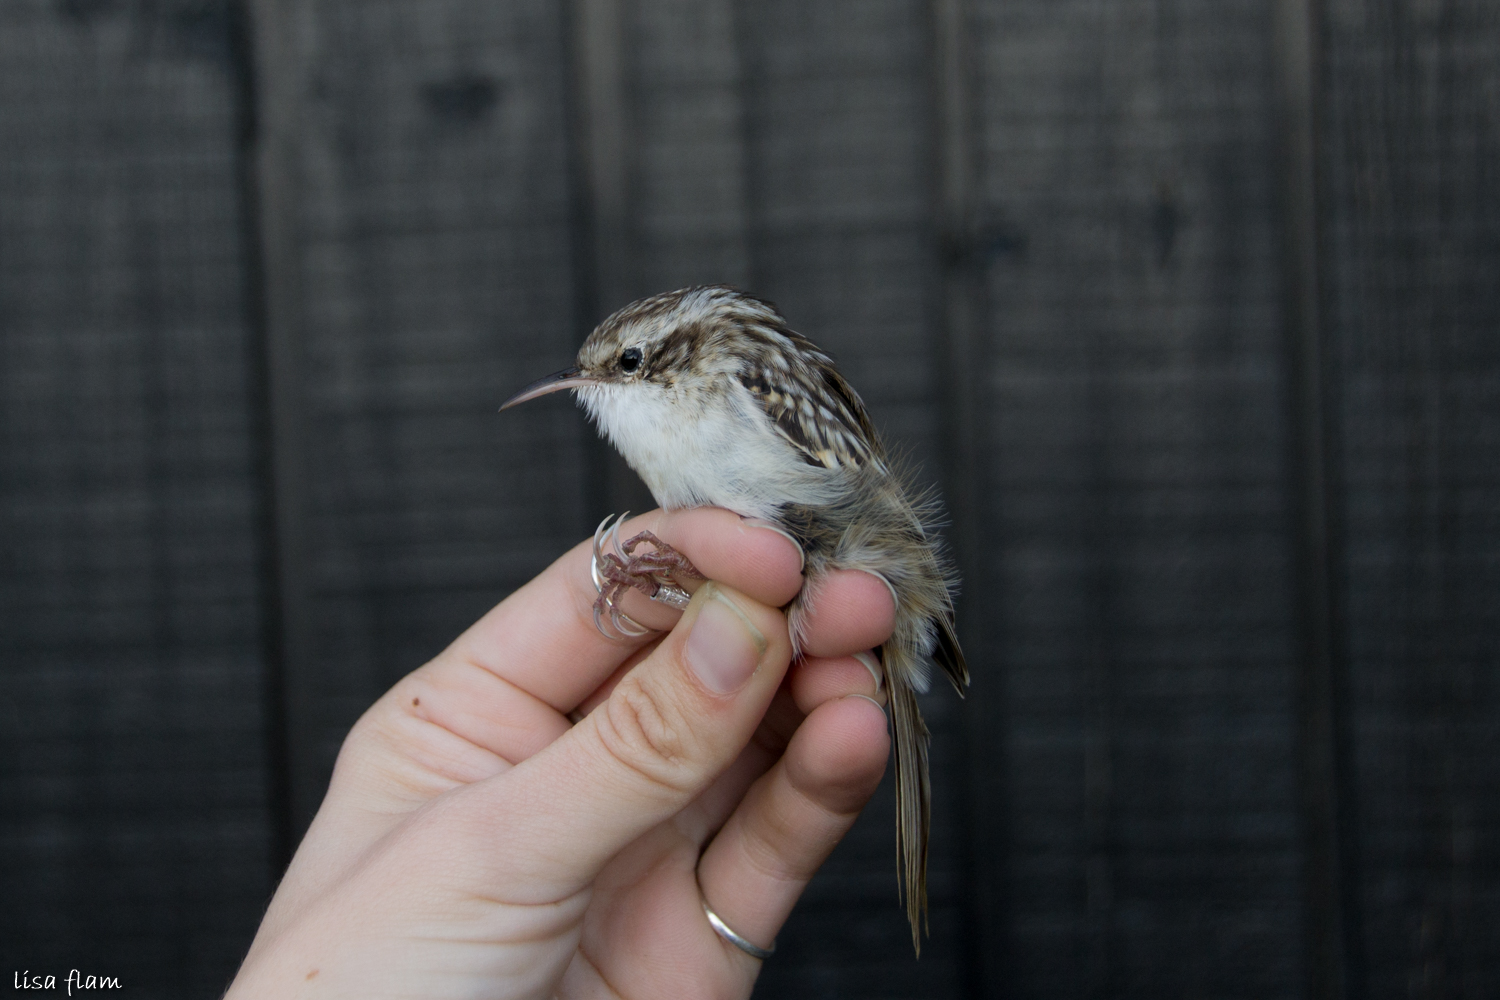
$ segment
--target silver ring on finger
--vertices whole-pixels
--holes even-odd
[[[702,907],[709,924],[720,937],[752,957],[764,961],[773,955],[776,949],[775,940],[766,948],[758,946],[733,930],[710,906],[704,894],[700,883],[698,887]]]

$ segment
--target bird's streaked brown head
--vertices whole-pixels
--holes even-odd
[[[626,305],[598,325],[579,350],[576,365],[526,386],[502,406],[501,410],[558,390],[588,386],[652,383],[667,387],[690,375],[733,375],[745,366],[737,348],[746,341],[734,334],[751,329],[785,330],[785,322],[772,304],[726,285],[698,286],[652,296]]]

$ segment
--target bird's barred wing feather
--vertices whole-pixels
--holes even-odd
[[[806,463],[831,469],[842,466],[860,466],[870,463],[883,464],[884,456],[878,435],[859,397],[826,356],[806,345],[797,364],[788,364],[780,354],[749,362],[737,378],[764,410],[778,434],[791,444]]]

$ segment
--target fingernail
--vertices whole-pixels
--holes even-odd
[[[867,651],[854,654],[854,658],[864,665],[873,678],[877,692],[883,687],[883,672],[878,661],[872,653]]]
[[[877,707],[885,716],[887,708],[875,699],[867,695],[857,693],[844,696],[847,698],[854,698],[866,700]]]
[[[684,647],[684,655],[692,671],[704,686],[718,694],[729,694],[743,687],[755,670],[767,647],[766,639],[739,607],[715,583],[709,582],[702,589],[706,596]]]
[[[900,609],[900,602],[895,587],[886,577],[879,573],[868,570],[859,570],[877,579],[884,584],[890,593],[895,608]]]
[[[782,536],[792,543],[799,555],[799,573],[806,568],[806,557],[799,542],[790,532],[773,522],[757,518],[742,518],[743,522],[751,526],[772,531]]]

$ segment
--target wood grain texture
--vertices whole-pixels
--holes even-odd
[[[997,959],[985,996],[1288,996],[1300,991],[1300,839],[1294,752],[1290,538],[1280,328],[1268,12],[1263,4],[1049,3],[977,4],[983,253],[990,313],[979,400],[993,452],[980,481],[986,573],[971,584],[983,595],[975,655],[1005,688],[989,753],[973,765],[998,776],[992,796],[976,792],[976,844],[1006,856],[999,914],[984,929],[983,950]]]
[[[142,996],[217,996],[238,963],[272,884],[263,712],[253,400],[238,176],[237,87],[227,11],[221,4],[98,5],[15,2],[0,8],[0,406],[0,658],[6,691],[0,702],[0,964],[64,975],[69,968],[117,976]]]
[[[1495,669],[1500,657],[1500,273],[1500,15],[1490,3],[1440,4],[1338,0],[1329,5],[1326,25],[1325,242],[1332,390],[1336,394],[1343,487],[1345,620],[1359,829],[1359,896],[1367,996],[1478,997],[1495,992],[1500,963],[1500,698]]]

